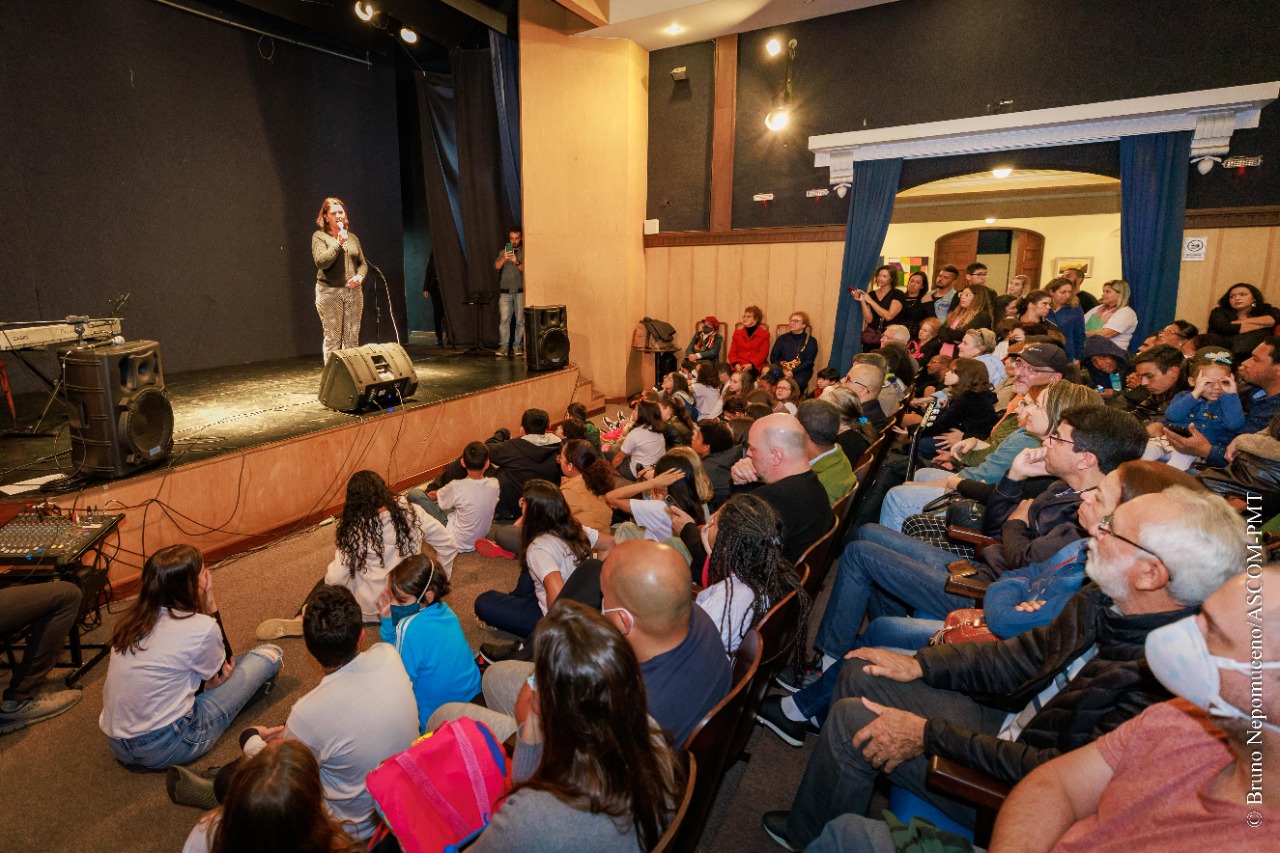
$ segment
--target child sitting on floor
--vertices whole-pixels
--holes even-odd
[[[467,473],[466,478],[451,481],[434,491],[428,492],[416,487],[406,494],[408,500],[425,510],[431,516],[445,525],[455,538],[460,552],[468,553],[475,550],[475,542],[489,533],[495,509],[500,498],[500,485],[495,478],[484,476],[490,465],[488,449],[484,442],[472,441],[464,448],[461,461]]]

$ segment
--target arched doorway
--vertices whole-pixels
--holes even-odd
[[[949,264],[962,271],[971,263],[982,260],[989,268],[988,285],[998,294],[1004,292],[1006,283],[1015,275],[1027,275],[1031,289],[1039,288],[1044,257],[1045,237],[1041,234],[1027,229],[991,227],[987,228],[975,228],[949,233],[937,239],[934,248],[935,270]]]

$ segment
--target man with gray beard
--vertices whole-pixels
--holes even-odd
[[[878,775],[885,772],[893,784],[929,801],[962,825],[974,825],[974,808],[925,787],[929,755],[962,763],[1011,786],[1051,759],[1089,743],[1171,695],[1146,666],[1142,647],[1149,632],[1192,615],[1204,600],[1245,566],[1244,520],[1217,496],[1176,487],[1128,501],[1094,524],[1086,572],[1093,582],[1070,600],[1053,623],[1002,642],[929,646],[911,657],[881,649],[859,649],[845,665],[832,708],[789,811],[764,814],[765,831],[785,849],[844,849],[894,849],[886,824],[864,817]]]

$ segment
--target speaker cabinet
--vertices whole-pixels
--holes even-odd
[[[76,473],[116,478],[122,477],[166,459],[172,451],[174,418],[172,408],[165,393],[160,346],[156,341],[141,340],[106,346],[75,348],[62,351],[63,377],[71,437],[72,462]]]
[[[372,344],[332,352],[323,370],[318,396],[319,401],[328,408],[345,412],[354,412],[369,408],[390,408],[412,397],[417,390],[417,376],[408,355],[401,345],[393,344]]]
[[[548,306],[525,306],[525,319],[526,355],[528,369],[537,371],[562,368],[567,365],[570,351],[567,323],[567,311],[564,305]]]

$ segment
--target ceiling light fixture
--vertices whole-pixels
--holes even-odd
[[[402,40],[408,44],[416,44],[419,38],[417,33],[412,29],[406,26],[400,29],[399,33]]]
[[[772,131],[779,131],[786,127],[789,121],[788,108],[784,105],[769,112],[766,117],[765,122],[767,128]]]
[[[355,2],[355,14],[363,21],[367,22],[371,21],[375,14],[375,11],[371,3],[363,2]]]
[[[673,23],[663,31],[671,35],[676,35],[684,31],[684,28],[678,24]]]
[[[774,38],[768,41],[766,45],[766,51],[770,57],[775,57],[781,53],[782,47],[778,39]]]
[[[996,178],[1001,179],[1008,177],[1012,173],[1013,169],[1010,167],[999,167],[991,170],[992,173]]]

